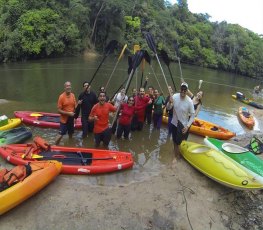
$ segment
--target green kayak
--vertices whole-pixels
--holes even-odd
[[[217,139],[206,137],[204,140],[205,144],[212,148],[220,151],[232,159],[237,162],[245,168],[250,172],[253,172],[257,177],[260,176],[262,181],[263,181],[263,160],[258,157],[251,152],[249,150],[234,144],[228,143],[224,143],[224,142]]]
[[[29,128],[23,127],[17,127],[19,128],[15,128],[4,131],[0,131],[0,146],[8,144],[13,144],[22,143],[26,140],[32,137],[32,133]]]

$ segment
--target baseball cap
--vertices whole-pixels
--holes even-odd
[[[181,85],[181,87],[186,87],[188,90],[188,84],[185,82],[184,81]]]

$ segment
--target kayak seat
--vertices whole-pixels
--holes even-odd
[[[60,123],[60,117],[58,116],[47,116],[45,115],[40,117],[39,116],[38,120],[48,122],[56,123]]]
[[[199,122],[200,121],[194,120],[192,124],[192,125],[200,127],[203,125]]]
[[[210,129],[213,131],[218,131],[219,130],[218,127],[214,126]]]
[[[247,118],[251,117],[250,116],[250,113],[248,112],[242,111],[243,116]]]
[[[91,165],[92,161],[92,153],[87,153],[87,152],[79,154],[79,152],[75,152],[57,151],[45,151],[38,153],[38,154],[43,156],[43,158],[39,158],[38,160],[56,160],[63,163],[63,164],[74,165]],[[82,154],[82,158],[81,156]]]

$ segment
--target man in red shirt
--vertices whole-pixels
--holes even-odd
[[[144,88],[140,88],[139,94],[136,96],[135,97],[135,105],[136,107],[140,107],[141,108],[137,110],[137,126],[136,124],[137,130],[141,131],[143,128],[143,126],[145,118],[145,113],[146,105],[150,104],[152,101],[150,97],[145,96],[145,92]]]
[[[58,111],[60,114],[60,128],[59,135],[56,137],[55,144],[58,145],[62,138],[67,132],[69,136],[71,139],[73,132],[74,134],[74,121],[75,109],[77,105],[76,101],[75,96],[71,91],[71,83],[68,81],[64,83],[64,91],[59,97],[57,107],[58,107]]]
[[[106,96],[105,92],[100,92],[98,96],[98,103],[94,105],[89,116],[89,120],[94,122],[94,128],[93,130],[95,142],[95,145],[97,148],[102,140],[104,147],[108,148],[109,143],[111,138],[111,131],[109,127],[109,114],[110,112],[114,112],[118,109],[115,107],[110,103],[106,102]]]

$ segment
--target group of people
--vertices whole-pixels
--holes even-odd
[[[161,92],[149,85],[148,92],[142,87],[138,91],[133,88],[131,97],[126,95],[125,89],[121,89],[121,91],[113,97],[111,102],[105,91],[105,87],[100,87],[98,96],[92,91],[89,82],[83,82],[83,92],[81,92],[77,100],[71,90],[71,84],[68,80],[64,85],[64,91],[59,97],[57,106],[60,117],[60,130],[54,144],[58,145],[63,136],[68,133],[70,138],[74,132],[74,119],[78,118],[81,112],[82,132],[82,137],[86,138],[88,134],[93,132],[94,136],[95,147],[99,147],[101,141],[106,149],[111,139],[112,133],[115,133],[115,128],[113,132],[114,122],[110,128],[109,119],[111,114],[115,112],[115,115],[117,127],[116,137],[120,139],[123,135],[125,139],[129,139],[130,132],[135,130],[142,131],[145,122],[150,125],[153,121],[153,128],[160,129],[165,109],[168,116],[168,134],[173,136],[175,158],[180,157],[179,146],[183,140],[187,139],[190,127],[198,113],[202,104],[201,100],[203,95],[203,91],[199,91],[195,96],[188,88],[188,84],[182,81],[179,93],[174,93],[172,87],[168,86],[169,95],[165,98]]]

